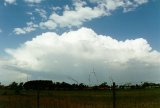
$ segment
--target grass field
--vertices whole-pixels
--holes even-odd
[[[112,108],[112,92],[109,90],[105,91],[41,91],[40,94],[40,108]],[[117,90],[116,93],[116,108],[160,108],[160,89],[141,89],[137,90]],[[26,91],[28,92],[23,91],[20,95],[15,95],[13,91],[7,91],[1,90],[0,93],[0,108],[37,108],[37,104],[36,91]]]

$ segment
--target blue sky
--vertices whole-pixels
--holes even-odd
[[[159,22],[160,14],[160,1],[156,0],[150,0],[149,2],[144,4],[129,12],[123,13],[122,7],[118,9],[113,11],[112,15],[108,16],[100,16],[100,18],[96,18],[90,21],[87,21],[83,23],[80,27],[76,27],[76,29],[84,26],[87,27],[92,28],[99,34],[110,35],[119,40],[132,39],[134,39],[140,37],[147,39],[147,41],[151,44],[153,48],[159,51],[160,49],[160,41],[159,43],[160,37],[160,20]],[[38,13],[35,12],[35,9],[45,9],[47,15],[46,16],[50,14],[52,12],[51,8],[56,7],[64,7],[65,5],[69,5],[71,6],[72,1],[70,0],[66,0],[65,2],[61,0],[60,1],[56,0],[51,2],[52,1],[44,1],[40,3],[27,3],[23,1],[18,0],[18,1],[12,4],[6,3],[2,0],[1,0],[0,11],[0,17],[1,15],[0,23],[0,27],[2,32],[0,34],[0,45],[1,55],[5,48],[11,47],[15,48],[16,47],[27,40],[31,40],[32,38],[38,34],[41,34],[42,32],[51,31],[59,33],[63,33],[65,30],[69,30],[69,28],[63,29],[65,28],[57,28],[54,30],[48,30],[38,29],[32,32],[24,34],[17,35],[13,33],[14,28],[18,27],[21,28],[26,26],[26,23],[32,21],[31,17],[35,17],[36,18],[33,22],[37,24],[42,20]],[[30,12],[34,13],[30,16],[26,13]],[[63,10],[60,10],[59,13],[63,13]],[[30,6],[30,5],[34,5],[35,6]]]
[[[17,0],[1,0],[0,3],[0,58],[9,58],[14,59],[17,51],[24,48],[26,42],[34,42],[33,37],[36,41],[38,35],[43,35],[43,33],[51,32],[55,33],[60,36],[64,33],[80,30],[89,33],[88,29],[90,29],[96,33],[96,35],[100,35],[109,36],[117,41],[121,43],[121,41],[125,43],[126,40],[134,40],[142,38],[142,41],[148,45],[143,47],[153,48],[147,52],[150,53],[155,52],[159,53],[160,49],[160,1],[158,0],[76,0]],[[19,66],[15,66],[18,68],[23,67]],[[82,30],[81,28],[87,28]],[[24,71],[20,73],[25,73]]]
[[[104,17],[97,19],[92,22],[87,22],[89,23],[85,25],[88,27],[94,28],[94,30],[98,32],[100,34],[106,34],[110,35],[119,40],[132,39],[134,39],[140,37],[147,39],[148,41],[152,46],[154,48],[158,50],[160,50],[160,19],[159,21],[160,15],[160,1],[156,0],[158,1],[151,1],[151,2],[137,8],[133,11],[125,13],[121,13],[123,12],[120,10],[115,11],[112,15],[108,17]]]

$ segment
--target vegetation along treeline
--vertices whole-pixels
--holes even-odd
[[[78,84],[71,84],[64,82],[53,82],[50,80],[31,80],[33,81],[24,82],[26,83],[20,82],[22,83],[12,82],[11,84],[7,85],[2,85],[0,82],[0,89],[4,89],[17,90],[38,90],[36,89],[43,90],[108,90],[112,88],[112,86],[110,86],[106,83],[108,82],[104,82],[99,85],[89,86],[82,83]],[[136,89],[153,88],[160,88],[160,84],[147,82],[143,82],[145,83],[137,84],[133,84],[129,83],[121,85],[117,85],[116,88],[117,89]]]
[[[112,85],[109,85],[105,82],[101,84],[93,86],[89,86],[82,83],[71,84],[64,82],[53,82],[49,80],[32,80],[34,81],[30,81],[23,83],[22,81],[21,83],[13,82],[12,83],[8,85],[4,85],[0,84],[0,108],[159,108],[160,104],[160,84],[146,82],[139,84],[134,84],[134,85],[129,83],[122,85],[116,85],[116,89],[113,89]],[[115,98],[113,98],[113,91],[115,90]]]

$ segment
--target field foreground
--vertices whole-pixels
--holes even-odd
[[[110,90],[104,91],[91,91],[87,90],[89,91],[41,91],[40,93],[39,108],[112,108],[112,93]],[[116,93],[116,108],[160,108],[160,89],[139,89],[135,90],[117,90]],[[36,91],[23,91],[17,95],[12,91],[1,90],[0,93],[0,108],[37,108],[37,95]]]

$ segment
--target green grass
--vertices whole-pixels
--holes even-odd
[[[109,91],[41,91],[40,96],[40,108],[112,108],[112,92],[108,90]],[[137,90],[120,90],[116,91],[116,108],[160,108],[160,89],[141,89]],[[1,90],[0,93],[0,108],[36,108],[36,91],[23,92],[19,95],[15,95],[13,91],[7,91]],[[7,92],[7,95],[2,93]]]

